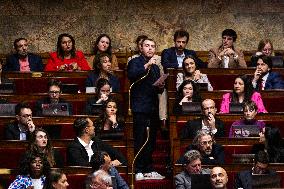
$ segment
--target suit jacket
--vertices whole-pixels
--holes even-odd
[[[187,171],[182,171],[182,172],[175,176],[174,178],[176,189],[191,189],[191,178]],[[210,174],[210,169],[202,169],[201,172],[201,174]]]
[[[84,147],[79,141],[77,137],[68,145],[67,150],[67,164],[71,166],[90,166],[89,159],[87,152]],[[123,165],[127,165],[127,161],[123,155],[118,151],[109,145],[105,143],[101,140],[95,137],[94,136],[93,141],[94,141],[91,147],[93,151],[94,152],[99,151],[103,151],[107,152],[110,156],[112,160],[118,159]]]
[[[210,155],[202,154],[202,160],[201,158],[202,165],[221,165],[225,163],[224,152],[224,147],[222,145],[214,143],[212,146],[212,151]],[[185,152],[192,150],[197,150],[199,151],[196,146],[195,146],[191,144],[186,148]],[[184,164],[186,162],[184,158],[184,155],[182,155],[177,161],[176,163],[180,164]]]
[[[29,63],[30,71],[37,71],[42,72],[44,68],[41,57],[37,55],[30,53],[28,53],[28,59]],[[3,71],[20,71],[19,56],[18,54],[13,54],[8,57],[7,58],[6,63],[3,68]]]
[[[20,130],[18,124],[18,123],[19,122],[15,121],[9,124],[5,127],[5,137],[4,135],[5,140],[20,140]],[[27,140],[29,139],[30,135],[29,131],[28,133],[27,131],[27,137],[26,135]]]
[[[181,132],[181,138],[183,139],[190,138],[194,138],[196,135],[198,130],[202,129],[202,119],[201,117],[194,120],[187,121]],[[214,136],[217,137],[225,137],[225,129],[224,122],[218,118],[215,117],[215,123],[217,130],[217,131]]]
[[[164,68],[165,71],[166,69],[167,68],[178,68],[178,63],[176,53],[176,48],[174,47],[170,47],[172,48],[164,49],[162,52],[161,56],[162,62],[161,62]],[[185,56],[189,56],[190,55],[194,56],[197,60],[196,64],[197,64],[199,68],[206,68],[207,66],[207,64],[205,63],[197,57],[196,52],[192,50],[184,49],[184,52]]]
[[[282,77],[279,73],[275,72],[270,72],[267,79],[265,84],[265,88],[264,88],[265,90],[274,89],[284,89],[284,81]],[[256,88],[258,89],[259,87],[257,86]]]
[[[133,112],[138,113],[145,113],[149,114],[153,113],[158,112],[159,105],[158,98],[159,89],[157,87],[153,86],[154,82],[160,77],[160,71],[158,66],[154,64],[151,67],[148,75],[147,74],[149,70],[145,70],[144,66],[147,62],[144,57],[145,56],[140,56],[133,59],[128,63],[127,70],[128,74],[127,74],[131,84],[137,81],[133,86],[131,89],[131,107]],[[147,75],[144,79],[138,81],[141,78],[146,75]]]
[[[108,78],[109,82],[110,83],[112,88],[112,92],[116,93],[119,92],[120,92],[120,83],[119,79],[115,76],[111,74],[108,74]],[[99,78],[99,73],[93,72],[91,72],[88,76],[86,82],[86,87],[95,87],[96,85],[96,83]]]
[[[235,185],[234,188],[236,189],[241,188],[248,189],[252,189],[252,170],[248,170],[244,171],[241,171],[241,172],[237,174],[235,181]],[[273,175],[277,175],[277,173],[276,172],[272,170],[268,170],[268,173],[266,174]]]

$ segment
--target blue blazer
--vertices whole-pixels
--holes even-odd
[[[120,83],[119,79],[115,76],[111,74],[108,74],[109,79],[109,83],[110,83],[112,88],[112,92],[116,93],[120,92]],[[96,85],[96,83],[99,77],[99,74],[95,72],[91,72],[88,76],[86,80],[86,84],[85,82],[86,87],[95,87]]]
[[[3,68],[3,71],[20,71],[19,56],[18,54],[13,54],[9,56],[8,56],[6,60],[6,63]],[[28,55],[28,59],[31,72],[32,71],[37,71],[42,72],[44,70],[44,66],[42,60],[40,56],[30,53]]]
[[[162,51],[161,58],[161,62],[164,68],[164,69],[169,68],[178,68],[178,63],[176,53],[176,48],[174,47],[170,47],[172,48],[165,49]],[[197,57],[196,52],[192,50],[184,49],[184,52],[185,56],[189,56],[190,55],[194,56],[197,60],[196,64],[197,64],[199,68],[207,68],[207,64],[205,63]]]
[[[275,72],[270,72],[267,79],[265,84],[265,88],[266,90],[269,89],[284,89],[284,82],[282,77],[279,73]]]
[[[147,77],[136,83],[135,83],[131,89],[131,107],[133,112],[136,113],[145,113],[150,114],[158,112],[159,105],[158,104],[158,92],[159,92],[158,88],[153,86],[153,83],[160,77],[160,73],[159,68],[157,65],[153,64],[151,67],[149,74]],[[127,68],[128,79],[129,79],[131,84],[136,81],[138,80],[147,74],[148,70],[145,70],[144,66],[146,62],[145,58],[141,55],[140,56],[133,59],[129,61]]]

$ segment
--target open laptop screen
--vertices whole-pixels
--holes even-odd
[[[260,130],[259,129],[257,125],[232,125],[233,132],[233,136],[237,138],[248,137],[258,137],[259,135]]]
[[[183,102],[182,105],[182,112],[185,113],[201,113],[201,103],[199,102]]]
[[[45,116],[69,116],[69,104],[67,103],[58,103],[56,104],[42,104],[42,115]]]
[[[4,104],[0,104],[0,116],[15,116],[15,108],[16,104],[10,103],[6,103]]]

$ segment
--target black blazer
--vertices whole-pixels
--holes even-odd
[[[6,62],[6,63],[3,68],[3,71],[20,71],[19,56],[18,54],[13,54],[9,56],[8,55]],[[30,53],[28,55],[28,59],[31,72],[32,71],[37,71],[42,72],[44,70],[44,66],[42,60],[40,56]]]
[[[67,164],[71,166],[90,166],[89,159],[87,152],[84,147],[79,141],[77,137],[70,143],[70,144],[67,149]],[[112,160],[118,159],[123,165],[127,165],[127,161],[125,157],[118,151],[109,145],[105,143],[101,140],[95,137],[93,140],[94,142],[91,147],[93,151],[94,152],[99,151],[103,151],[107,152],[110,156]]]
[[[198,119],[192,120],[187,122],[181,132],[181,139],[194,138],[196,135],[198,130],[202,129],[202,118],[196,118]],[[225,127],[223,121],[218,118],[215,117],[215,122],[217,130],[217,131],[214,136],[217,137],[225,137]]]

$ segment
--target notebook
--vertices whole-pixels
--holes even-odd
[[[14,84],[12,83],[4,83],[0,84],[0,93],[5,94],[9,94],[14,93]]]
[[[15,108],[16,104],[11,103],[7,103],[5,104],[0,104],[0,116],[15,116]]]
[[[280,185],[281,177],[277,174],[255,174],[257,175],[252,175],[252,187],[253,189],[268,188],[281,188]]]
[[[256,125],[232,125],[233,135],[233,136],[237,138],[248,137],[259,137],[259,131],[260,133],[258,126]]]
[[[191,179],[191,188],[194,189],[206,189],[211,188],[210,178],[210,174],[192,174],[190,175]]]
[[[56,104],[42,104],[42,115],[45,116],[69,116],[69,104],[67,103],[58,103]]]
[[[277,68],[283,68],[284,67],[283,62],[283,57],[281,56],[271,56],[272,63],[273,69],[274,67]]]
[[[242,114],[243,112],[243,103],[235,103],[231,102],[229,105],[229,113],[236,114]]]
[[[77,94],[79,90],[79,88],[78,84],[62,84],[61,88],[62,92],[62,93],[73,94]]]
[[[199,102],[183,102],[182,105],[182,109],[183,113],[201,113],[201,103]]]

